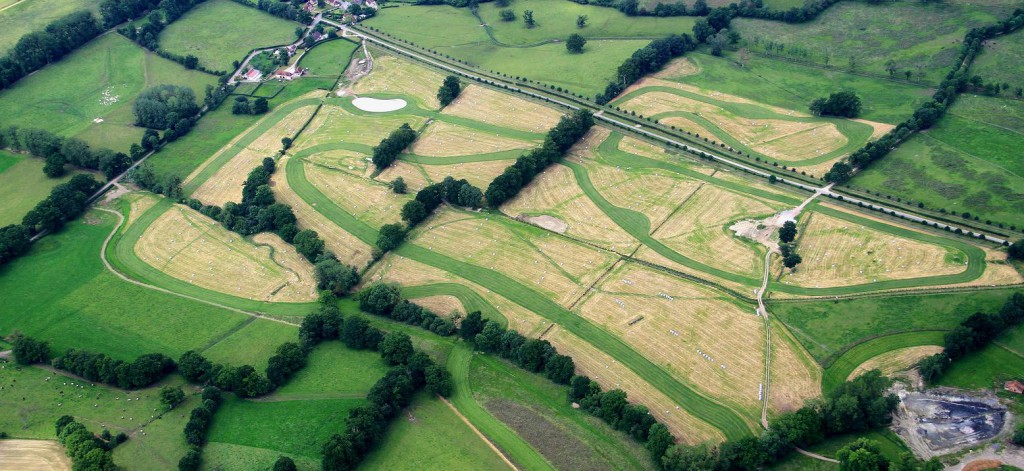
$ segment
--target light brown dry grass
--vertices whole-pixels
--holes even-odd
[[[532,226],[499,220],[485,214],[469,213],[443,208],[413,236],[413,243],[462,261],[500,272],[566,306],[575,301],[615,260],[614,256]]]
[[[771,383],[769,390],[769,410],[776,413],[796,410],[803,406],[806,401],[821,395],[822,369],[789,332],[782,323],[772,320],[772,338]]]
[[[716,135],[702,126],[689,119],[682,117],[669,117],[658,120],[659,122],[667,126],[673,126],[682,131],[687,131],[696,135],[696,137],[707,137],[714,140],[721,141],[721,138]]]
[[[275,235],[265,234],[251,242],[225,229],[218,223],[185,206],[174,206],[153,222],[133,248],[140,259],[169,275],[200,287],[250,299],[279,302],[303,302],[315,299],[316,293],[312,265],[296,253],[295,249]]]
[[[320,152],[304,157],[306,162],[317,166],[348,173],[355,176],[365,177],[369,175],[373,172],[374,168],[371,163],[366,160],[368,156],[359,152],[339,149]]]
[[[373,62],[373,69],[371,73],[357,81],[352,88],[356,94],[381,93],[401,94],[414,97],[427,107],[437,109],[440,105],[436,97],[437,92],[444,80],[444,76],[432,70],[398,58],[390,55],[377,55]]]
[[[668,171],[653,169],[629,169],[614,167],[594,161],[585,163],[591,180],[598,192],[614,205],[642,213],[648,217],[652,229],[664,222],[676,208],[700,186],[700,182]]]
[[[43,440],[0,439],[0,471],[70,471],[72,467],[72,462],[66,455],[62,446],[57,441]]]
[[[966,255],[959,254],[965,262],[959,264],[948,260],[949,249],[876,231],[864,226],[818,213],[811,212],[810,220],[803,229],[797,249],[803,260],[794,274],[785,270],[781,279],[783,283],[812,287],[828,287],[867,283],[886,280],[915,278],[963,272],[966,268]]]
[[[308,120],[317,107],[305,106],[294,111],[254,141],[230,160],[191,195],[205,204],[221,206],[228,201],[240,202],[241,198],[242,185],[250,171],[260,164],[265,157],[273,156],[281,147],[281,139],[285,137],[292,137]]]
[[[683,57],[673,60],[658,72],[652,75],[652,77],[663,79],[676,78],[699,74],[702,70],[701,67],[688,58]]]
[[[314,145],[334,143],[338,141],[375,146],[392,132],[406,122],[414,129],[419,129],[428,118],[422,116],[408,115],[392,115],[388,114],[365,116],[358,116],[350,113],[340,106],[325,104],[303,132],[299,139],[290,150],[291,154]]]
[[[347,212],[364,222],[376,227],[401,221],[400,212],[403,205],[412,199],[411,195],[396,194],[384,184],[345,173],[328,169],[314,165],[306,164],[305,173],[307,180],[331,200]]]
[[[729,227],[740,219],[762,219],[782,209],[780,205],[770,205],[758,199],[747,197],[710,184],[704,184],[685,201],[652,236],[674,250],[692,259],[730,272],[756,277],[763,268],[762,255],[751,244],[736,237]]]
[[[461,315],[465,315],[465,308],[456,296],[442,295],[411,299],[414,303],[441,316],[446,316],[453,312],[457,312]]]
[[[441,182],[446,176],[451,176],[456,179],[465,179],[471,184],[483,190],[499,175],[509,166],[513,164],[515,160],[499,160],[492,161],[461,163],[449,165],[420,165],[432,182]]]
[[[458,98],[444,109],[443,113],[467,118],[494,125],[530,132],[545,133],[559,121],[561,113],[556,110],[514,95],[471,84],[463,89]]]
[[[719,285],[732,290],[751,300],[755,300],[756,296],[752,293],[752,287],[722,278],[716,276],[705,272],[693,269],[673,261],[665,257],[651,249],[647,246],[643,245],[635,252],[634,257],[639,260],[657,265],[664,268],[692,276],[711,281]]]
[[[397,283],[403,286],[415,286],[438,283],[459,283],[474,290],[493,306],[507,319],[509,327],[529,337],[536,337],[548,327],[549,322],[532,312],[476,284],[445,271],[390,253],[366,273],[359,288],[378,282]],[[442,315],[448,313],[435,311]]]
[[[301,198],[290,188],[283,172],[277,172],[272,177],[272,188],[277,201],[290,206],[297,217],[299,230],[310,229],[316,231],[325,244],[328,250],[332,251],[339,259],[343,263],[359,267],[365,266],[370,259],[373,248],[347,232],[318,212]],[[279,168],[284,168],[287,164],[289,157],[283,157],[279,163]]]
[[[639,242],[616,224],[595,205],[580,189],[571,170],[567,167],[560,165],[554,165],[543,172],[527,187],[520,192],[517,197],[502,206],[501,211],[512,216],[545,214],[555,217],[566,223],[568,227],[566,234],[571,237],[587,241],[608,249],[621,253],[630,253],[635,249]]]
[[[725,437],[718,430],[688,413],[683,405],[679,405],[611,357],[571,333],[556,326],[544,336],[560,353],[571,356],[574,360],[577,373],[588,376],[599,383],[605,391],[617,388],[626,391],[630,401],[647,406],[655,418],[666,425],[680,442],[694,445],[704,442],[721,442]]]
[[[133,192],[122,197],[130,203],[130,207],[129,212],[125,226],[129,226],[140,216],[160,201],[159,197],[153,194],[146,192]]]
[[[636,264],[624,264],[608,274],[577,308],[580,315],[621,338],[639,352],[678,379],[719,400],[724,400],[746,412],[743,416],[752,422],[759,414],[758,390],[764,376],[764,355],[765,339],[763,321],[754,314],[754,307],[741,308],[708,288],[678,279]],[[698,350],[712,358],[704,358]]]
[[[414,194],[419,190],[433,183],[428,180],[426,173],[420,165],[402,161],[397,161],[377,175],[376,180],[382,182],[392,182],[400,176],[407,185],[409,194]]]
[[[929,345],[927,346],[920,346],[903,348],[890,351],[874,357],[859,365],[849,376],[846,380],[851,380],[864,373],[873,369],[877,369],[881,371],[883,375],[891,375],[909,369],[920,360],[928,356],[941,352],[944,348],[940,346]]]
[[[535,146],[539,143],[509,138],[496,133],[492,133],[476,130],[442,121],[433,121],[419,136],[407,151],[412,154],[426,156],[451,157],[493,153],[508,150],[527,149]]]

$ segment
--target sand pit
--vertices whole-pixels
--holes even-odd
[[[0,471],[28,470],[72,470],[70,459],[66,456],[63,449],[56,441],[44,440],[1,440],[0,445]]]
[[[361,97],[353,99],[352,104],[360,110],[372,112],[388,112],[400,110],[406,106],[407,102],[403,99],[389,99],[385,100],[366,97]]]

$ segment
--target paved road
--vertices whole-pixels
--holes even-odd
[[[510,83],[484,76],[468,71],[462,66],[456,67],[447,62],[424,55],[383,39],[368,35],[338,23],[323,18],[322,22],[337,27],[363,39],[433,66],[476,81],[480,81],[575,110],[582,107],[557,97],[524,89]],[[916,223],[937,224],[941,227],[949,227],[950,232],[959,229],[964,233],[973,232],[973,230],[955,226],[870,202],[831,191],[832,183],[821,188],[788,179],[784,176],[775,175],[779,182],[836,199],[841,197],[844,201],[853,205],[862,204],[867,208],[876,208],[890,215],[894,215]],[[595,105],[586,107],[595,112],[595,119],[627,129],[631,131],[677,147],[689,148],[690,144],[644,129],[643,125],[628,123],[605,115],[604,111]],[[712,159],[720,163],[766,178],[773,174],[712,152],[702,151]],[[985,235],[984,240],[1000,244],[1008,242],[1002,238]]]

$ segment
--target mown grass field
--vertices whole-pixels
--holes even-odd
[[[911,115],[916,107],[930,97],[931,91],[923,87],[898,82],[852,74],[840,67],[825,69],[751,54],[744,64],[740,63],[740,54],[727,52],[723,58],[700,53],[691,53],[676,61],[688,61],[694,66],[681,73],[663,72],[657,75],[665,79],[693,85],[701,88],[743,97],[770,105],[786,108],[805,113],[811,101],[842,89],[854,90],[862,101],[862,112],[859,118],[892,124],[897,124]]]
[[[38,202],[46,198],[53,187],[70,179],[71,175],[62,178],[52,179],[46,176],[42,171],[44,160],[26,156],[12,154],[5,151],[0,151],[0,206],[0,227],[21,222],[26,213],[32,209]]]
[[[904,3],[873,5],[862,3],[846,3],[835,5],[807,23],[795,24],[749,19],[736,19],[730,27],[744,38],[744,45],[760,51],[767,40],[783,44],[790,53],[795,49],[808,50],[808,56],[798,58],[824,64],[827,55],[831,65],[839,69],[849,69],[850,56],[854,58],[855,70],[886,76],[885,63],[893,59],[899,73],[910,69],[914,79],[923,79],[936,85],[948,71],[956,59],[960,42],[969,29],[993,23],[1002,19],[982,8],[950,3],[936,4]],[[754,43],[759,39],[761,46]]]
[[[87,0],[5,0],[0,3],[0,54],[4,54],[15,45],[20,38],[26,34],[43,29],[49,23],[74,12],[82,10],[98,11],[98,3]]]
[[[342,73],[348,65],[354,52],[359,48],[358,44],[348,40],[342,39],[320,43],[305,53],[299,62],[299,66],[310,69],[309,73],[315,76],[336,77]]]
[[[265,371],[269,358],[275,354],[277,347],[286,342],[297,342],[298,329],[293,326],[262,319],[250,318],[252,320],[210,346],[201,352],[207,358],[212,362],[238,366],[248,364],[253,366],[259,371]]]
[[[208,435],[210,443],[221,443],[273,450],[281,454],[310,458],[319,460],[321,447],[332,434],[342,432],[350,410],[364,403],[364,398],[287,401],[261,401],[243,400],[230,396],[218,410]],[[271,462],[261,465],[268,468]],[[216,461],[208,462],[215,467]]]
[[[431,471],[488,469],[492,471],[509,468],[494,451],[439,398],[421,392],[414,400],[411,406],[396,418],[390,426],[381,445],[371,452],[359,466],[364,469],[414,469]]]
[[[178,64],[155,55],[116,33],[108,33],[88,43],[59,61],[20,81],[0,93],[0,102],[4,103],[3,124],[45,129],[67,137],[79,137],[94,147],[106,147],[126,153],[130,145],[141,138],[143,130],[135,127],[132,106],[135,97],[146,88],[162,84],[172,84],[191,87],[201,103],[206,85],[216,84],[216,77],[196,71],[187,70]],[[94,119],[103,119],[99,124]]]
[[[996,312],[1014,291],[1010,289],[1000,290],[990,290],[967,293],[867,297],[858,299],[823,301],[770,302],[768,306],[769,311],[783,321],[794,335],[819,362],[861,341],[885,334],[921,329],[951,329],[968,316],[976,312]]]
[[[1019,101],[967,95],[957,102],[936,126],[924,133],[917,134],[853,179],[850,185],[924,204],[929,208],[945,210],[959,215],[966,212],[981,219],[1019,228],[1024,227],[1024,201],[1024,164],[1014,157],[1024,142],[1024,103]]]
[[[122,431],[129,434],[142,427],[161,411],[165,410],[159,399],[159,389],[164,385],[180,385],[183,381],[181,377],[174,375],[149,388],[134,392],[129,396],[125,391],[100,385],[95,386],[33,366],[27,367],[17,365],[13,362],[0,363],[0,385],[4,385],[4,393],[0,398],[0,406],[4,412],[0,417],[0,429],[13,438],[55,439],[54,424],[61,415],[71,415],[97,433],[105,426],[115,434]]]
[[[188,349],[199,349],[211,343],[245,320],[247,316],[127,283],[106,270],[100,259],[100,247],[117,222],[115,215],[95,210],[86,214],[84,218],[70,223],[60,233],[49,236],[34,245],[27,255],[0,268],[0,295],[4,300],[4,309],[0,310],[0,332],[20,331],[27,335],[48,341],[56,353],[70,348],[82,348],[129,361],[144,353],[161,352],[175,358]]]
[[[386,371],[386,367],[378,354],[370,351],[356,351],[348,348],[339,342],[325,342],[312,351],[307,360],[307,367],[295,374],[289,382],[274,393],[273,398],[286,399],[293,399],[345,397],[361,397]],[[294,328],[281,329],[294,334]],[[294,337],[285,340],[297,341]],[[286,326],[278,326],[279,329]]]
[[[981,350],[970,354],[954,362],[935,382],[938,385],[969,389],[981,389],[994,388],[1001,389],[1004,381],[1024,377],[1024,356],[1009,350],[997,344],[990,344]]]
[[[295,30],[300,24],[270,15],[252,7],[243,6],[228,0],[211,0],[198,5],[161,32],[159,42],[161,48],[179,55],[195,55],[204,67],[221,71],[233,71],[233,61],[243,61],[249,51],[256,48],[288,45],[296,40]]]

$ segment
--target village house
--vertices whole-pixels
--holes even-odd
[[[255,68],[251,68],[248,72],[244,74],[244,80],[248,81],[257,82],[261,80],[263,75],[259,70]]]

